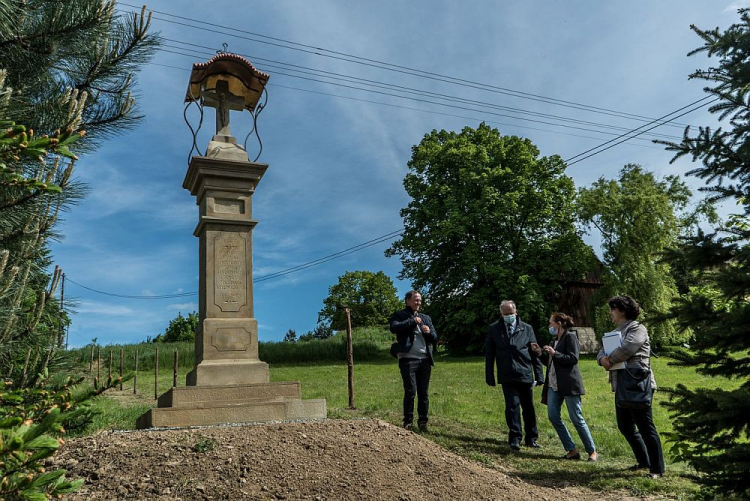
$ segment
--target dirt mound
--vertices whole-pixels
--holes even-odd
[[[451,453],[423,437],[381,421],[369,420],[329,420],[325,421],[128,432],[103,432],[93,436],[68,441],[55,458],[55,466],[68,469],[68,479],[84,478],[87,482],[72,499],[157,499],[184,500],[207,499],[310,499],[314,500],[365,499],[419,500],[426,499],[509,499],[540,500],[581,498],[594,495],[590,491],[575,488],[555,489],[532,485]]]

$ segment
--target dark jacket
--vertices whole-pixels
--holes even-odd
[[[422,319],[422,323],[430,328],[430,333],[422,333],[426,343],[428,355],[431,365],[434,365],[433,352],[436,348],[437,340],[437,334],[432,323],[430,316],[422,313],[416,313],[407,307],[391,315],[389,319],[390,331],[396,335],[399,346],[398,353],[408,353],[411,349],[414,342],[415,331],[417,324],[414,319],[417,315]]]
[[[495,365],[497,368],[497,380],[500,384],[513,382],[530,383],[537,382],[541,385],[544,379],[542,365],[539,358],[532,352],[530,347],[531,343],[536,343],[536,337],[531,326],[517,319],[517,330],[509,337],[504,321],[500,320],[491,324],[486,341],[485,350],[486,363],[485,372],[487,385],[495,386]]]
[[[558,394],[564,397],[569,396],[581,395],[585,394],[584,388],[578,365],[580,348],[578,338],[576,333],[571,331],[566,331],[561,337],[555,347],[555,353],[552,358],[552,362],[554,365],[557,382]],[[542,352],[541,359],[544,364],[549,366],[549,356],[546,352]],[[549,383],[549,367],[545,379],[545,390]]]

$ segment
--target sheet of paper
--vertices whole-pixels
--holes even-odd
[[[612,331],[614,332],[605,333],[602,338],[603,347],[605,354],[609,356],[612,351],[621,346],[621,333],[618,331]],[[609,370],[617,370],[625,368],[625,362],[621,362],[613,365]]]

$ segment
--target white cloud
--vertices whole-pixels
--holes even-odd
[[[189,312],[197,311],[198,305],[194,302],[188,302],[182,303],[171,304],[166,307],[171,310],[176,310],[180,312],[191,313]]]
[[[124,316],[133,315],[134,311],[130,308],[125,306],[108,304],[99,302],[82,300],[75,309],[75,312],[79,314],[93,314],[113,316]]]
[[[750,0],[736,0],[727,6],[724,10],[725,13],[736,13],[738,9],[750,7]]]

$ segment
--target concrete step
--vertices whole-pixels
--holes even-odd
[[[299,382],[274,382],[272,383],[256,383],[240,385],[206,386],[196,386],[174,387],[169,390],[158,398],[158,408],[195,407],[203,407],[221,403],[230,404],[237,402],[250,402],[261,399],[271,400],[276,399],[301,399],[301,386]]]
[[[308,400],[294,399],[279,399],[281,400],[249,402],[239,404],[219,405],[200,407],[180,407],[151,409],[138,418],[136,425],[138,429],[157,427],[180,427],[213,425],[218,424],[303,419],[322,419],[327,418],[326,399],[312,399]]]

